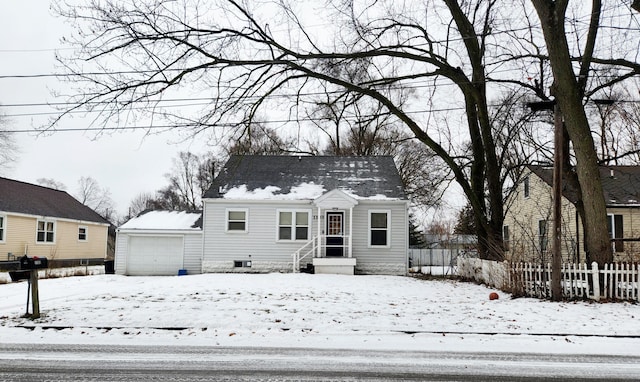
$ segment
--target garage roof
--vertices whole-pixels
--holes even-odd
[[[142,213],[136,217],[129,220],[120,227],[121,230],[202,230],[202,215],[201,211],[190,212],[184,211],[149,210]]]

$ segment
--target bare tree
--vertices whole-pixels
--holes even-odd
[[[346,104],[336,109],[338,113],[355,104],[349,100],[368,99],[371,105],[380,105],[377,115],[389,115],[391,124],[401,126],[436,155],[450,170],[473,209],[481,257],[502,259],[503,188],[504,174],[500,161],[488,94],[506,86],[523,87],[536,97],[548,98],[543,89],[548,85],[547,49],[556,81],[577,77],[572,71],[559,70],[558,50],[551,46],[547,18],[540,12],[547,50],[527,0],[502,9],[495,0],[402,2],[328,1],[327,13],[335,29],[314,30],[310,25],[318,23],[320,15],[305,16],[301,2],[243,2],[232,0],[210,1],[206,8],[191,0],[169,1],[151,0],[126,3],[109,1],[57,8],[77,26],[78,34],[69,40],[82,55],[61,60],[80,89],[66,113],[81,109],[96,112],[101,123],[119,122],[127,114],[168,118],[176,126],[201,131],[209,128],[217,134],[238,132],[256,124],[261,111],[279,111],[302,127],[311,125],[308,120],[320,94],[334,94],[327,102],[335,102],[344,93]],[[203,86],[212,97],[210,105],[190,115],[173,113],[163,106],[163,98],[184,86]],[[592,191],[598,187],[597,177],[583,194],[590,207],[584,210],[595,238],[587,242],[592,252],[607,251],[600,245],[606,227],[597,225],[601,196]],[[583,165],[594,150],[587,143],[574,141],[579,178],[590,172]],[[578,140],[578,119],[569,121],[575,110],[561,104],[572,140]],[[568,58],[590,57],[587,62],[597,62],[590,43],[595,39],[589,34],[585,50],[580,46]],[[440,119],[430,117],[441,107],[462,111]],[[565,2],[533,0],[538,10]],[[400,95],[408,87],[418,89],[406,103]],[[528,68],[533,68],[537,83],[526,82]],[[575,103],[576,97],[570,93],[563,102]],[[611,52],[608,64],[613,66],[616,52]],[[533,50],[520,54],[514,51],[521,47]],[[85,70],[88,65],[95,65],[96,71]],[[560,86],[559,95],[570,89]],[[580,76],[590,65],[582,65]],[[565,21],[562,11],[558,20]],[[458,126],[465,126],[464,135]]]
[[[8,123],[5,117],[0,113],[0,168],[5,168],[10,165],[10,163],[14,161],[17,153],[16,142],[14,141],[13,134],[6,130],[6,126]]]
[[[222,160],[218,158],[212,153],[208,153],[201,155],[195,154],[188,152],[180,152],[177,158],[173,158],[173,165],[171,171],[165,174],[166,179],[169,181],[169,185],[157,191],[155,198],[140,200],[137,204],[144,202],[146,208],[173,210],[197,210],[202,208],[202,203],[201,198],[204,193],[210,186],[221,165]]]
[[[284,154],[297,151],[292,140],[285,139],[279,135],[275,130],[267,127],[260,123],[254,123],[246,126],[240,130],[240,134],[237,138],[233,138],[224,146],[227,156],[234,155],[273,155]]]
[[[42,186],[59,190],[63,191],[66,190],[66,185],[63,184],[63,183],[51,178],[38,178],[37,180],[36,178],[36,183]]]
[[[152,209],[154,204],[154,194],[146,192],[142,192],[134,197],[131,201],[128,210],[127,220],[138,215],[145,210]]]
[[[608,67],[617,66],[629,73],[597,84],[596,88],[605,88],[626,78],[640,73],[640,65],[623,57],[619,60],[608,59],[599,59],[596,55],[596,45],[601,27],[601,18],[603,10],[601,0],[592,0],[590,8],[590,18],[583,45],[578,42],[571,44],[567,37],[567,14],[569,6],[569,0],[531,0],[539,17],[554,78],[553,90],[555,98],[564,119],[564,126],[571,141],[575,155],[577,183],[581,197],[587,259],[602,265],[612,261],[613,255],[609,235],[606,229],[607,219],[606,208],[598,164],[598,157],[583,101],[588,94],[587,87],[593,71],[597,71],[596,62]],[[580,49],[581,57],[577,57],[578,63],[577,69],[572,54],[575,47]]]
[[[95,179],[89,176],[87,177],[82,176],[78,181],[78,186],[77,191],[74,195],[78,201],[92,209],[106,219],[110,221],[114,221],[118,219],[115,215],[114,203],[112,199],[110,190],[106,187],[101,187]]]
[[[189,210],[196,210],[200,205],[200,196],[201,198],[200,188],[197,183],[199,173],[200,161],[198,156],[189,152],[180,152],[178,158],[174,158],[172,171],[164,175],[169,181],[169,189],[176,193],[176,194],[181,201],[180,205]]]

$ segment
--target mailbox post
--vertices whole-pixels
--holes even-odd
[[[31,292],[32,312],[30,318],[35,319],[40,318],[39,301],[38,276],[38,269],[48,268],[48,258],[30,257],[26,256],[20,257],[20,269],[30,271],[29,284],[29,289],[27,295],[27,310],[26,315],[29,316],[28,312],[29,292]]]

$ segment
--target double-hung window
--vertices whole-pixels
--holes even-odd
[[[37,220],[37,243],[55,243],[55,222],[47,220]]]
[[[369,211],[369,246],[389,247],[390,239],[390,211],[381,211],[375,210],[373,211]]]
[[[621,239],[624,237],[623,230],[623,215],[607,214],[607,223],[608,231],[609,235],[612,240],[613,244],[613,252],[624,252],[624,241],[614,239]]]
[[[248,209],[226,209],[226,231],[229,232],[244,232],[244,233],[248,232],[248,224],[247,220],[248,214]]]
[[[539,220],[538,223],[538,234],[539,248],[541,252],[546,252],[547,248],[548,239],[547,232],[547,221],[545,220]]]
[[[2,215],[0,215],[0,242],[4,242],[5,241],[6,223],[6,216]]]
[[[87,241],[87,236],[88,228],[85,226],[79,226],[78,229],[78,241]]]
[[[278,240],[309,240],[310,222],[310,211],[306,210],[278,210]]]

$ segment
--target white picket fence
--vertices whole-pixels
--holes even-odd
[[[640,266],[636,264],[617,263],[607,264],[601,270],[594,261],[590,269],[584,264],[563,264],[561,285],[564,298],[572,299],[615,300],[640,301]],[[519,263],[499,262],[470,258],[462,258],[458,259],[458,275],[494,287],[513,293],[532,297],[545,298],[551,298],[551,264],[545,266],[528,263]]]

